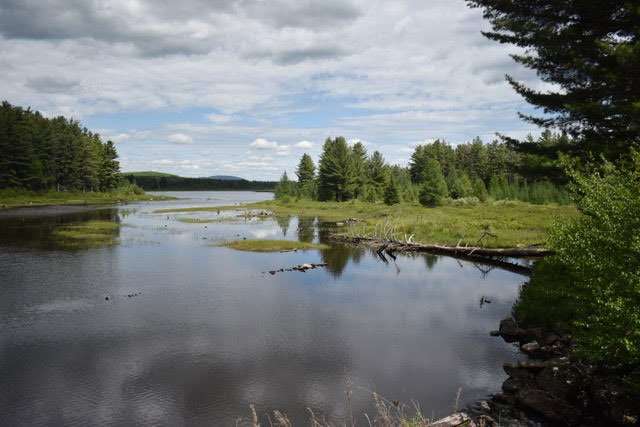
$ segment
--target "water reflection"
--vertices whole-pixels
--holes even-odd
[[[287,412],[297,424],[305,424],[307,407],[338,420],[346,414],[344,394],[348,382],[355,383],[354,414],[373,411],[368,389],[392,399],[418,401],[428,414],[440,415],[450,411],[459,387],[463,389],[462,404],[498,390],[504,376],[501,364],[514,356],[512,347],[487,335],[509,311],[518,291],[519,276],[497,269],[483,276],[472,264],[429,255],[401,256],[385,265],[372,250],[342,245],[320,251],[254,254],[214,246],[219,241],[254,235],[325,242],[335,224],[323,224],[312,218],[200,224],[179,222],[172,215],[152,213],[157,208],[188,205],[195,202],[178,201],[157,205],[141,204],[120,209],[103,209],[38,217],[0,218],[0,380],[0,425],[149,425],[233,425],[235,419],[246,414],[251,403],[261,412],[276,408]],[[48,250],[48,230],[58,225],[95,219],[121,221],[121,246],[75,251]],[[272,268],[325,261],[329,268],[302,273],[263,274]],[[217,195],[212,203],[230,203]],[[479,306],[483,296],[492,303]]]

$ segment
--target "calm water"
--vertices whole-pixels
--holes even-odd
[[[510,310],[523,277],[500,270],[484,271],[467,262],[437,256],[402,256],[386,264],[368,250],[339,246],[323,251],[260,254],[239,252],[213,245],[219,241],[241,238],[278,238],[323,241],[333,226],[310,219],[284,218],[246,221],[227,212],[230,221],[192,225],[178,220],[187,217],[217,217],[216,212],[185,214],[155,214],[156,208],[231,204],[270,198],[268,193],[227,192],[171,193],[191,200],[144,203],[108,208],[61,208],[0,212],[0,425],[233,425],[235,418],[248,415],[249,404],[254,402],[259,413],[274,409],[284,410],[299,424],[306,421],[305,407],[337,419],[345,415],[345,390],[353,383],[353,408],[360,424],[366,423],[360,413],[371,410],[371,390],[404,402],[418,401],[426,414],[442,415],[450,411],[461,387],[463,405],[497,391],[505,377],[500,366],[517,357],[514,348],[488,334]],[[121,222],[118,246],[69,251],[58,248],[48,235],[56,225],[95,219]],[[307,262],[327,262],[329,267],[304,273],[289,272],[272,275],[262,272]],[[493,303],[479,305],[482,295]]]

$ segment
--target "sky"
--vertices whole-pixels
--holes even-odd
[[[62,115],[75,118],[85,126],[116,143],[123,171],[154,170],[188,176],[234,175],[257,180],[275,180],[286,170],[292,177],[301,154],[307,152],[317,161],[325,138],[341,135],[351,142],[362,141],[370,152],[378,149],[389,163],[406,165],[415,145],[441,137],[455,145],[479,136],[487,143],[498,133],[520,137],[540,130],[520,120],[516,113],[532,111],[504,80],[506,73],[534,88],[544,88],[534,73],[514,63],[508,54],[516,52],[515,48],[485,39],[479,31],[490,29],[478,9],[469,9],[462,0],[0,0],[0,97],[16,105],[29,106],[48,116]]]

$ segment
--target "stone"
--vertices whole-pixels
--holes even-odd
[[[522,345],[521,348],[522,351],[527,354],[533,354],[539,351],[541,347],[540,346],[537,341],[533,341]]]
[[[552,421],[559,422],[571,425],[575,425],[580,417],[581,413],[577,408],[558,398],[544,391],[535,389],[524,389],[518,391],[516,395],[518,404],[525,408],[533,411]]]
[[[465,413],[456,413],[449,416],[436,421],[430,424],[430,427],[476,427],[475,422]]]

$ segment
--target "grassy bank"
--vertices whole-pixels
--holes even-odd
[[[278,240],[238,240],[226,242],[221,245],[232,249],[244,251],[257,252],[275,252],[301,250],[322,249],[326,249],[328,246],[321,244],[296,241]]]
[[[139,193],[128,189],[106,192],[60,192],[54,191],[38,192],[10,189],[0,190],[0,209],[7,208],[31,206],[65,205],[113,204],[117,203],[137,201],[156,200],[161,200],[172,199],[167,197],[153,196],[144,193],[144,192]]]
[[[342,203],[332,202],[319,202],[306,200],[283,202],[275,200],[243,205],[241,209],[252,210],[265,210],[279,216],[296,215],[317,217],[321,220],[343,222],[349,218],[357,221],[347,221],[354,225],[344,226],[344,233],[364,236],[406,238],[412,235],[415,242],[449,245],[477,245],[485,247],[515,247],[546,244],[546,232],[555,220],[567,218],[577,215],[577,211],[573,206],[549,205],[537,205],[512,201],[495,201],[471,205],[455,204],[433,208],[425,208],[417,204],[401,204],[390,206],[379,203],[367,203],[358,201]],[[198,207],[157,211],[165,213],[228,210],[239,210],[238,205],[214,208]]]

